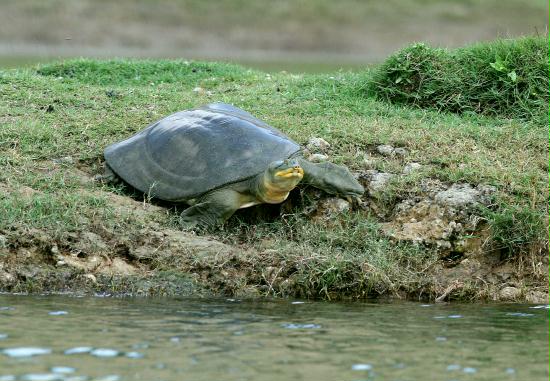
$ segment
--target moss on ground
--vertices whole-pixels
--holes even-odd
[[[389,183],[379,200],[390,212],[397,202],[419,190],[424,179],[495,186],[494,202],[481,213],[491,234],[483,246],[498,261],[505,258],[540,263],[547,254],[548,125],[538,116],[548,102],[547,79],[540,85],[539,66],[518,68],[515,64],[522,61],[514,48],[498,43],[502,64],[508,72],[502,73],[485,52],[495,53],[494,45],[464,50],[465,57],[483,51],[483,64],[469,66],[470,71],[479,69],[486,90],[481,98],[429,95],[438,109],[485,111],[492,116],[475,113],[455,114],[391,103],[365,95],[365,84],[382,86],[381,73],[388,73],[389,63],[373,72],[339,72],[323,75],[268,74],[229,64],[191,61],[73,60],[35,68],[0,71],[0,235],[9,238],[0,251],[6,267],[22,247],[44,247],[42,256],[47,259],[53,245],[33,242],[38,230],[62,250],[75,254],[74,237],[92,230],[112,244],[112,256],[124,256],[119,236],[139,237],[139,230],[154,223],[159,231],[175,228],[174,213],[156,212],[138,218],[130,212],[119,211],[111,198],[128,195],[127,190],[90,181],[101,169],[103,148],[115,141],[121,140],[168,114],[214,101],[231,103],[246,110],[278,128],[302,144],[312,137],[322,137],[331,143],[331,159],[356,171],[366,170],[365,155],[380,143],[403,147],[408,151],[407,161],[424,164],[424,169],[415,175]],[[356,210],[336,221],[313,221],[299,208],[291,208],[281,217],[251,219],[246,211],[237,214],[226,226],[212,233],[213,237],[252,255],[238,265],[247,268],[245,286],[255,285],[264,294],[322,297],[360,297],[386,294],[434,297],[444,291],[433,272],[439,261],[435,249],[404,242],[396,243],[379,232],[384,217],[370,211]],[[393,93],[427,107],[429,91],[415,79],[422,70],[415,68],[414,74],[396,84],[395,73],[387,75],[387,90],[378,90],[384,99],[393,100]],[[435,66],[439,58],[449,59],[446,52],[415,46],[398,54],[388,62],[400,62],[408,54],[418,54],[424,65]],[[232,260],[206,265],[202,259],[189,258],[178,267],[192,273],[226,271]],[[367,168],[390,172],[402,171],[403,159],[373,157]],[[167,257],[145,261],[148,271],[170,271],[176,260]],[[428,73],[455,82],[464,72],[437,71],[432,66]],[[474,287],[456,294],[463,298],[488,297]],[[534,96],[512,91],[523,84],[538,94]],[[227,279],[217,279],[220,292],[234,292],[236,285],[224,289]],[[524,287],[546,287],[539,277]],[[509,95],[489,99],[487,94],[497,90]],[[518,43],[539,48],[537,40],[522,40]],[[510,70],[516,70],[515,84],[510,84]],[[411,93],[402,89],[410,78]],[[486,84],[489,79],[496,81],[496,88]],[[273,282],[273,276],[289,281]],[[437,60],[428,64],[426,59],[433,56]],[[411,60],[408,67],[419,62]]]

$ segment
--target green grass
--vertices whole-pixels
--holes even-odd
[[[548,37],[526,37],[521,39],[503,40],[478,44],[455,50],[432,48],[424,44],[415,44],[398,52],[386,60],[375,72],[372,79],[368,84],[368,90],[382,99],[396,103],[404,103],[446,111],[463,113],[478,112],[486,114],[527,119],[536,119],[541,123],[547,120],[549,96],[548,87]]]
[[[404,243],[394,244],[380,234],[378,221],[373,217],[356,212],[332,221],[321,221],[305,223],[306,218],[296,209],[293,214],[287,215],[269,223],[262,222],[251,225],[248,221],[236,219],[230,222],[223,233],[225,242],[255,248],[261,252],[267,252],[276,259],[271,264],[270,276],[276,270],[279,281],[289,278],[294,296],[330,298],[338,298],[342,296],[364,297],[381,294],[392,294],[403,288],[411,292],[421,287],[425,275],[416,271],[420,268],[428,266],[436,261],[437,257],[434,251]],[[272,293],[285,294],[285,283],[273,286]]]
[[[421,173],[390,182],[379,200],[389,212],[399,201],[420,191],[422,179],[433,178],[448,183],[463,182],[496,186],[495,203],[481,213],[492,233],[486,247],[513,257],[525,252],[545,252],[547,245],[548,127],[539,119],[542,98],[527,98],[518,112],[493,104],[490,109],[477,109],[473,106],[461,114],[440,112],[417,101],[414,107],[365,96],[365,83],[379,85],[381,73],[387,72],[388,63],[373,71],[297,75],[284,73],[268,74],[234,65],[191,61],[110,60],[104,61],[79,59],[23,69],[0,71],[0,202],[0,233],[30,229],[41,229],[56,239],[65,233],[88,230],[137,233],[145,222],[118,211],[106,192],[120,194],[122,190],[83,180],[75,171],[82,170],[89,176],[99,172],[104,146],[127,137],[169,113],[211,102],[227,102],[243,108],[285,132],[302,144],[315,135],[331,142],[331,159],[358,172],[370,168],[399,173],[407,162],[417,161],[424,165]],[[288,293],[319,297],[356,296],[398,292],[419,293],[429,281],[426,271],[437,259],[431,249],[404,243],[397,244],[380,234],[380,219],[373,213],[357,211],[334,221],[316,222],[305,216],[300,208],[294,208],[288,215],[274,219],[253,219],[245,212],[239,213],[223,228],[214,233],[216,238],[259,254],[257,267],[249,276],[269,294],[284,295]],[[407,148],[406,160],[372,155],[374,147],[381,143]],[[529,84],[531,72],[512,65],[518,56],[502,54],[507,66]],[[447,57],[447,52],[416,46],[404,51],[419,52],[422,57]],[[484,67],[504,92],[510,88],[501,72],[496,72],[484,55],[489,68]],[[281,271],[293,284],[271,284],[268,280],[271,267]],[[172,228],[174,218],[152,217],[160,230]],[[487,48],[492,52],[507,45],[499,42]],[[523,47],[530,43],[538,50],[536,40],[520,40]],[[363,160],[366,152],[373,156],[368,168]],[[486,52],[480,46],[463,52]],[[420,61],[431,70],[435,62]],[[521,102],[523,92],[509,102]],[[471,104],[465,101],[450,108]],[[205,91],[193,91],[198,86]]]

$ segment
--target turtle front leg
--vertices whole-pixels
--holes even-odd
[[[234,214],[235,211],[241,207],[241,196],[239,192],[231,189],[222,189],[208,193],[199,199],[196,204],[183,211],[180,217],[180,224],[184,230],[201,229],[206,229],[221,225]]]

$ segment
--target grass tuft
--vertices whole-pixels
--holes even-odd
[[[503,204],[494,210],[485,210],[484,214],[489,223],[491,234],[491,245],[500,252],[503,257],[508,258],[521,255],[533,250],[541,253],[548,251],[548,235],[542,237],[540,233],[547,232],[548,226],[547,214],[545,211],[537,210],[521,205]]]
[[[368,87],[368,91],[382,99],[395,103],[403,103],[460,113],[476,112],[485,114],[536,120],[541,123],[547,121],[547,115],[549,98],[548,85],[548,39],[544,37],[526,37],[524,38],[480,43],[459,49],[451,50],[430,47],[422,43],[412,45],[391,56],[376,70]]]

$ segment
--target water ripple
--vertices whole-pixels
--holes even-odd
[[[372,365],[370,364],[353,364],[351,368],[352,370],[357,371],[368,371],[372,369]]]
[[[49,315],[56,316],[66,315],[69,314],[68,311],[52,311],[48,313]]]
[[[86,347],[82,346],[84,347],[76,347],[68,349],[63,353],[66,355],[70,355],[88,353],[90,352],[94,349],[91,347]]]
[[[27,374],[22,376],[21,380],[24,381],[64,381],[64,376],[59,374],[50,373],[46,373],[40,374],[36,373],[38,374]]]
[[[91,351],[90,354],[97,357],[104,357],[102,358],[114,357],[118,356],[120,352],[116,350],[108,348],[98,348]]]
[[[292,329],[317,329],[321,328],[321,325],[315,324],[310,323],[310,324],[290,323],[285,323],[281,325],[283,328]]]
[[[21,357],[29,357],[33,356],[50,354],[52,352],[50,348],[28,347],[20,347],[16,348],[7,348],[2,351],[2,353],[10,357],[14,357],[18,358]]]
[[[50,369],[52,373],[67,374],[73,373],[77,370],[75,368],[63,366],[55,366]]]

